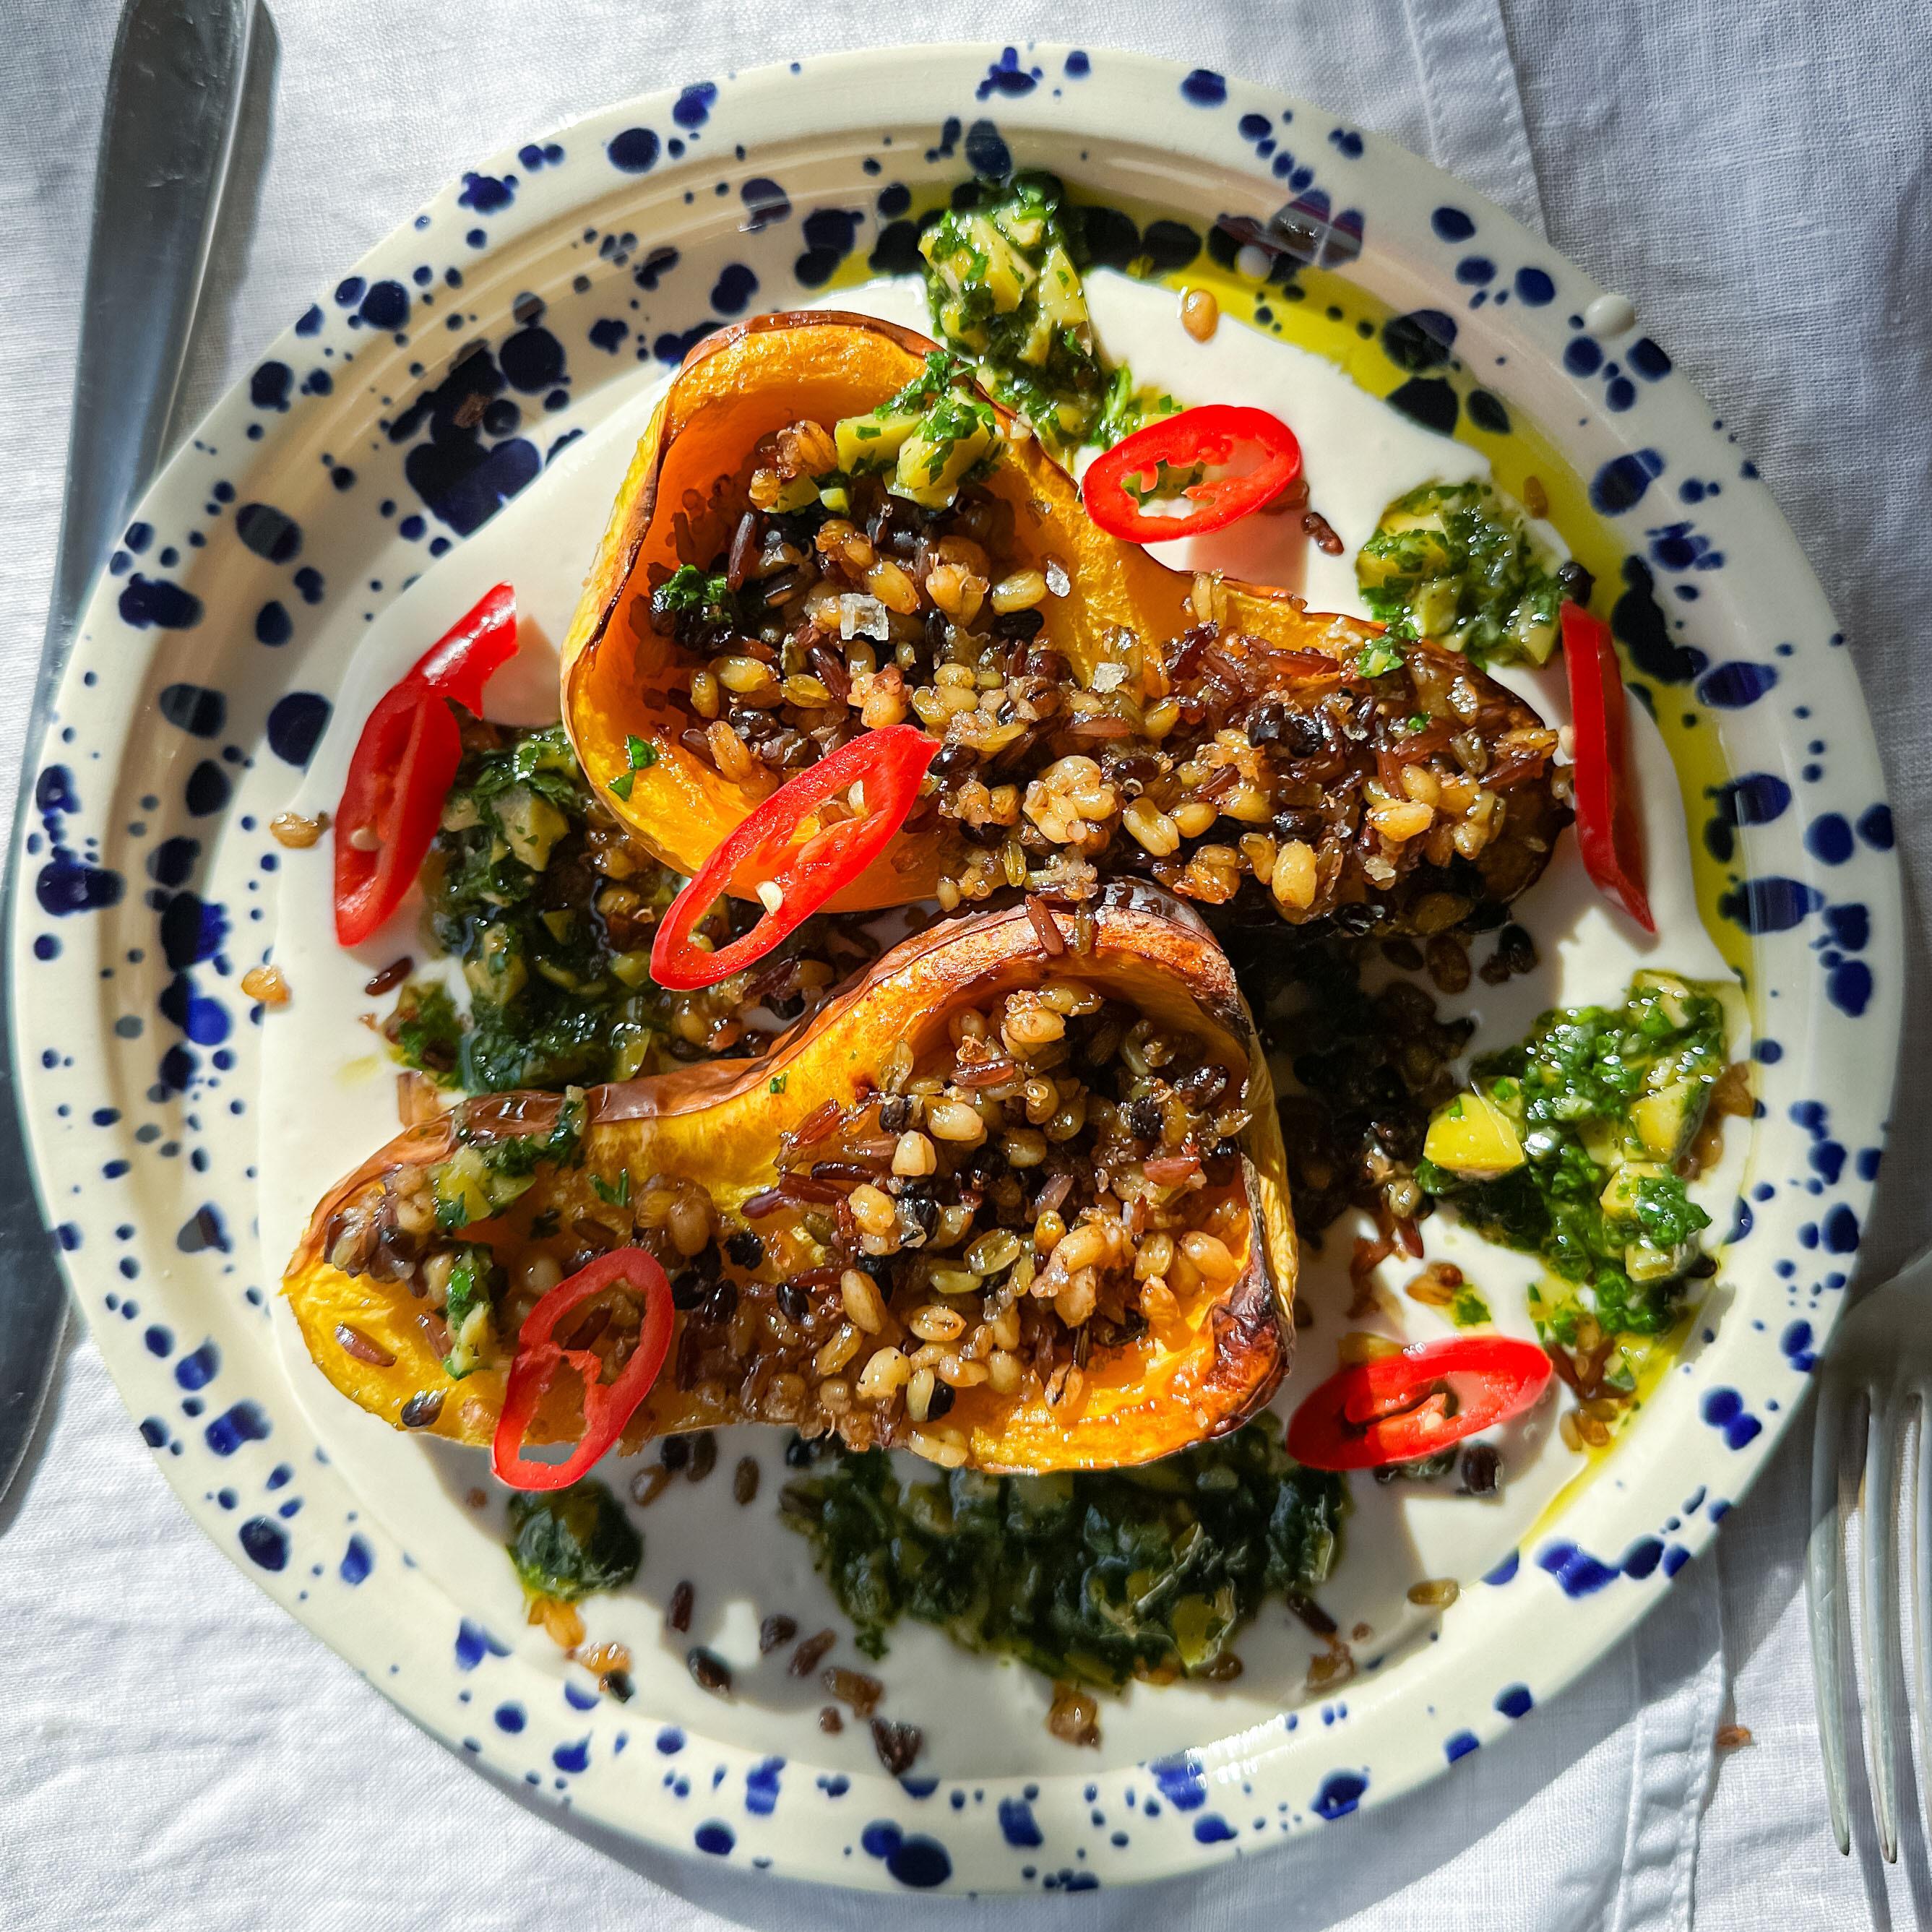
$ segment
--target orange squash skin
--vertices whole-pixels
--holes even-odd
[[[920,1048],[943,1038],[950,1013],[1052,976],[1078,980],[1132,1003],[1166,1026],[1190,1035],[1246,1083],[1252,1115],[1235,1186],[1250,1209],[1232,1283],[1181,1296],[1178,1317],[1120,1344],[1093,1348],[1076,1413],[982,1386],[959,1390],[946,1422],[965,1434],[970,1467],[1011,1474],[1139,1464],[1239,1426],[1271,1396],[1289,1362],[1297,1258],[1280,1133],[1267,1069],[1228,963],[1191,910],[1153,888],[1121,886],[1096,910],[1092,950],[1073,953],[1072,916],[1059,916],[1069,951],[1050,959],[1023,906],[942,922],[899,945],[759,1060],[715,1062],[590,1091],[580,1166],[542,1171],[537,1185],[507,1214],[463,1231],[513,1268],[536,1211],[588,1212],[628,1172],[634,1185],[661,1174],[703,1181],[720,1210],[731,1210],[776,1178],[779,1134],[830,1099],[848,1105],[871,1088],[884,1048],[902,1035]],[[336,1388],[394,1426],[419,1391],[442,1389],[445,1400],[427,1431],[468,1444],[489,1442],[504,1397],[501,1367],[450,1380],[409,1287],[344,1274],[325,1258],[331,1218],[392,1172],[443,1160],[455,1145],[454,1120],[449,1116],[410,1127],[333,1190],[317,1208],[284,1284],[310,1353]],[[628,1448],[651,1436],[752,1418],[736,1402],[700,1400],[668,1369],[625,1437]],[[473,1120],[506,1115],[524,1130],[547,1131],[561,1102],[556,1095],[502,1095],[466,1103]],[[532,1438],[569,1440],[576,1430],[574,1390],[553,1388]],[[344,1349],[336,1336],[344,1323],[393,1361],[380,1366]]]

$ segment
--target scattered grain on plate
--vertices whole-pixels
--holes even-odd
[[[914,1763],[922,1746],[922,1732],[915,1726],[875,1717],[871,1722],[871,1733],[880,1762],[889,1774],[896,1777],[902,1775]]]
[[[1068,1682],[1055,1682],[1053,1698],[1046,1721],[1048,1732],[1064,1742],[1076,1746],[1097,1748],[1101,1738],[1097,1702],[1091,1694]]]
[[[740,1459],[735,1468],[733,1481],[733,1493],[735,1502],[741,1506],[750,1504],[758,1495],[760,1479],[760,1468],[755,1458],[747,1456]]]
[[[836,1642],[836,1631],[826,1628],[801,1641],[787,1666],[790,1675],[800,1678],[808,1677]]]
[[[829,1735],[837,1735],[842,1732],[844,1727],[843,1718],[836,1706],[828,1704],[820,1709],[818,1722],[821,1732]]]
[[[403,1406],[399,1418],[404,1428],[417,1429],[432,1426],[440,1418],[446,1392],[439,1389],[417,1391]]]
[[[380,996],[392,990],[409,976],[414,967],[413,958],[406,955],[399,957],[374,975],[366,983],[364,988],[365,994],[373,997]]]
[[[715,1438],[708,1432],[700,1432],[692,1440],[688,1479],[694,1483],[702,1481],[710,1475],[716,1468],[718,1459],[718,1450]]]
[[[1522,492],[1523,506],[1532,518],[1541,518],[1546,514],[1549,508],[1549,501],[1545,488],[1540,478],[1532,474],[1525,476]]]
[[[759,1648],[761,1655],[766,1655],[788,1642],[796,1634],[797,1625],[794,1618],[782,1613],[776,1613],[765,1618],[760,1627]]]
[[[820,1673],[820,1683],[830,1696],[849,1706],[857,1717],[862,1719],[872,1717],[885,1689],[880,1680],[843,1666],[831,1666]]]
[[[1472,1496],[1494,1494],[1500,1486],[1501,1456],[1493,1446],[1484,1442],[1468,1444],[1462,1452],[1460,1469],[1463,1491]]]
[[[692,1450],[692,1438],[682,1435],[674,1435],[665,1437],[660,1444],[659,1459],[664,1468],[675,1473],[686,1468],[689,1462]]]
[[[487,1492],[480,1487],[472,1487],[466,1494],[464,1499],[466,1506],[474,1510],[479,1510],[487,1508],[489,1499]]]
[[[1754,1734],[1748,1727],[1733,1723],[1720,1726],[1714,1734],[1714,1745],[1717,1751],[1725,1752],[1754,1744]]]
[[[239,984],[244,994],[268,1007],[278,1007],[286,1004],[290,998],[290,988],[280,966],[271,964],[255,967],[244,975]]]
[[[1460,1596],[1460,1586],[1454,1579],[1426,1579],[1410,1586],[1406,1592],[1408,1601],[1420,1607],[1444,1610],[1455,1603]]]
[[[1310,508],[1304,512],[1301,519],[1301,528],[1324,554],[1341,555],[1346,548],[1342,540],[1320,512]]]
[[[1180,302],[1180,317],[1184,329],[1194,340],[1204,343],[1213,338],[1217,328],[1220,314],[1218,300],[1210,291],[1199,288],[1190,288],[1184,292]]]
[[[660,1465],[638,1472],[632,1478],[629,1486],[629,1492],[632,1500],[640,1507],[648,1507],[661,1495],[670,1480],[670,1471]]]
[[[730,1667],[712,1652],[701,1646],[692,1648],[686,1659],[692,1677],[701,1688],[715,1695],[729,1696],[733,1685]]]
[[[674,1590],[667,1610],[666,1619],[670,1628],[680,1634],[688,1632],[690,1628],[694,1603],[694,1585],[687,1580],[680,1582]]]
[[[278,843],[289,849],[307,849],[315,845],[329,821],[326,813],[309,817],[285,812],[271,820],[270,833]]]

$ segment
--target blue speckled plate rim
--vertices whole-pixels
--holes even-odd
[[[1118,150],[1118,127],[1171,124],[1174,152],[1247,177],[1262,219],[1286,192],[1291,222],[1319,217],[1316,247],[1346,248],[1351,209],[1368,213],[1361,279],[1418,280],[1442,303],[1515,291],[1526,380],[1558,380],[1591,422],[1558,441],[1601,448],[1599,506],[1627,515],[1666,469],[1703,470],[1732,485],[1720,506],[1646,532],[1658,570],[1723,566],[1720,543],[1751,550],[1753,576],[1732,598],[1788,656],[1698,662],[1652,651],[1636,669],[1677,673],[1742,754],[1711,814],[1756,868],[1730,896],[1770,994],[1801,992],[1804,1015],[1762,1058],[1759,1174],[1791,1169],[1771,1201],[1742,1208],[1735,1255],[1759,1275],[1851,1252],[1869,1199],[1898,1036],[1901,930],[1898,882],[1870,724],[1822,597],[1775,508],[1660,350],[1635,380],[1595,363],[1558,319],[1600,291],[1507,214],[1406,152],[1272,91],[1137,56],[986,45],[843,56],[642,98],[502,155],[447,190],[357,266],[363,284],[398,289],[425,243],[491,220],[470,261],[485,265],[650,170],[708,181],[717,138],[744,130],[746,148],[834,142],[868,128],[850,100],[892,98],[894,126],[929,125],[944,158],[1069,132]],[[1453,1613],[1436,1651],[1278,1725],[1146,1766],[1041,1779],[941,1781],[830,1773],[682,1736],[650,1737],[641,1715],[557,1699],[555,1684],[463,1616],[374,1522],[355,1529],[354,1498],[312,1454],[298,1474],[308,1511],[284,1517],[272,1498],[298,1478],[284,1450],[239,1524],[203,1484],[274,1453],[251,1438],[250,1409],[279,1400],[278,1440],[314,1450],[250,1294],[260,1360],[231,1340],[225,1410],[194,1439],[152,1414],[144,1425],[177,1492],[224,1550],[436,1736],[602,1822],[652,1843],[834,1882],[1004,1891],[1154,1877],[1204,1865],[1406,1792],[1492,1738],[1572,1678],[1651,1606],[1763,1462],[1844,1298],[1814,1283],[1810,1320],[1747,1327],[1738,1308],[1678,1368],[1708,1436],[1643,1424],[1563,1514],[1580,1540],[1546,1536],[1469,1594],[1514,1614],[1482,1626],[1510,1664],[1468,1658]],[[100,970],[108,918],[87,916],[88,892],[123,842],[91,793],[84,760],[140,764],[159,675],[196,656],[172,627],[194,594],[123,560],[91,603],[54,728],[79,773],[44,772],[26,859],[40,890],[16,906],[11,955],[23,1095],[44,1189],[57,1210],[77,1148],[76,1091],[126,1091],[129,1066],[116,1064],[112,995],[47,965],[46,945]],[[224,1372],[216,1346],[164,1355],[136,1328],[113,1258],[116,1215],[91,1181],[62,1224],[69,1276],[132,1412],[139,1415]],[[258,392],[262,370],[298,367],[345,325],[319,304],[220,404],[147,495],[136,526],[190,523],[218,451],[257,438],[253,474],[316,446],[325,430]],[[244,1310],[220,1206],[118,1121],[93,1142],[171,1183],[182,1216],[176,1238],[142,1226],[120,1244],[149,1281],[176,1272],[163,1309],[238,1336]],[[1837,760],[1825,790],[1806,794],[1792,729],[1766,724],[1769,692],[1824,701]],[[1688,1486],[1660,1466],[1688,1440],[1715,1477],[1666,1509],[1655,1502]],[[209,590],[224,562],[246,566],[224,524],[188,575]],[[155,846],[148,859],[158,924],[185,897]],[[520,1726],[495,1730],[458,1696],[484,1685]],[[1284,125],[1318,130],[1313,165],[1286,155]],[[710,1790],[665,1802],[664,1791],[706,1764]],[[195,698],[176,696],[167,723],[192,734]],[[302,1580],[327,1569],[340,1588],[312,1596]],[[1858,898],[1834,905],[1840,878],[1856,879]],[[194,1038],[191,986],[176,1007]],[[156,752],[171,769],[195,752]]]

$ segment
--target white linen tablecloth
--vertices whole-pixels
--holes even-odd
[[[445,181],[495,149],[626,94],[754,62],[880,41],[1028,35],[1143,49],[1297,91],[1456,170],[1623,291],[1756,460],[1831,593],[1876,712],[1916,906],[1928,886],[1932,842],[1918,836],[1932,668],[1914,626],[1932,607],[1932,16],[1922,0],[1662,0],[1588,8],[1546,0],[1210,0],[1186,8],[1138,0],[972,8],[955,0],[902,0],[886,14],[797,0],[782,8],[614,0],[278,0],[262,45],[279,62],[272,106],[244,125],[238,178],[256,218],[220,250],[182,418],[190,422],[315,292]],[[470,1775],[240,1576],[176,1508],[86,1340],[72,1341],[32,1478],[0,1516],[0,1927],[310,1932],[371,1925],[488,1928],[884,1926],[909,1909],[659,1862],[640,1876]],[[1864,1834],[1850,1862],[1831,1847],[1824,1822],[1799,1578],[1808,1428],[1801,1427],[1720,1538],[1638,1634],[1502,1745],[1414,1798],[1186,1886],[975,1910],[1010,1928],[1171,1922],[1210,1928],[1426,1926],[1441,1932],[1624,1932],[1627,1928],[1932,1924],[1932,1877],[1917,1846],[1887,1874]],[[116,0],[10,8],[0,44],[7,160],[0,171],[0,466],[12,496],[0,579],[0,798],[9,799],[49,589],[94,148]],[[1916,1170],[1932,1118],[1932,1084],[1917,1078],[1900,1095],[1889,1188],[1864,1246],[1874,1281],[1932,1234],[1932,1208]],[[1908,1067],[1932,1049],[1923,939],[1913,938]],[[1755,1742],[1719,1758],[1713,1737],[1735,1720]],[[921,1900],[922,1922],[963,1922],[968,1906]]]

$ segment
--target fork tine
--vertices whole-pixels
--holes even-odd
[[[1881,1854],[1888,1864],[1897,1861],[1896,1723],[1901,1700],[1897,1663],[1899,1604],[1895,1528],[1898,1498],[1898,1420],[1902,1402],[1894,1387],[1873,1390],[1868,1405],[1862,1528],[1862,1614],[1868,1766]]]
[[[1841,1658],[1847,1654],[1840,1450],[1850,1406],[1844,1387],[1828,1365],[1820,1388],[1814,1424],[1810,1527],[1807,1551],[1807,1600],[1820,1736],[1832,1828],[1840,1853],[1850,1855],[1850,1838],[1846,1795],[1848,1775]]]

